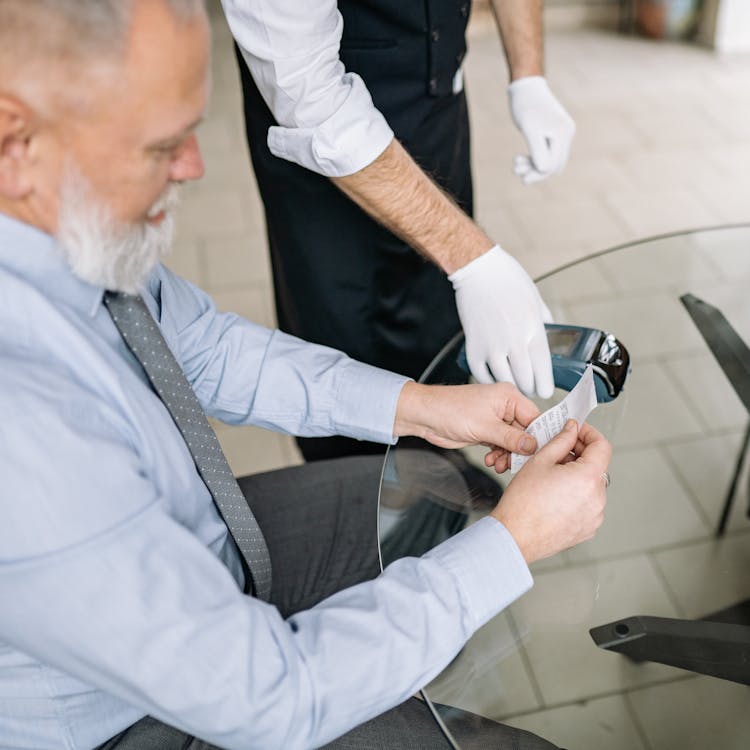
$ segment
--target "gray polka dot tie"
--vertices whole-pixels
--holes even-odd
[[[228,464],[215,433],[210,425],[194,392],[142,298],[121,293],[105,292],[104,303],[127,345],[144,369],[153,387],[171,415],[187,445],[199,472],[246,562],[253,582],[256,596],[268,601],[271,584],[271,564],[265,540],[254,516]]]

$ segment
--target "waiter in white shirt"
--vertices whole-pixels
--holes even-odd
[[[526,393],[552,394],[551,364],[543,324],[549,313],[525,270],[471,220],[472,204],[468,114],[461,73],[470,0],[428,0],[419,3],[388,0],[223,0],[226,15],[247,67],[241,63],[248,141],[265,208],[280,328],[309,340],[334,346],[363,361],[417,377],[444,343],[463,326],[471,371],[478,381],[512,380]],[[512,118],[527,140],[529,154],[516,156],[513,169],[529,184],[563,169],[576,126],[543,79],[541,0],[492,0],[512,78],[508,91]],[[334,439],[301,439],[300,447],[308,460],[371,450],[370,445]]]

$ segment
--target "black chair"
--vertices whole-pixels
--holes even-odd
[[[634,616],[592,628],[589,632],[598,647],[624,654],[635,662],[651,661],[750,685],[750,598],[697,620]],[[685,294],[680,299],[745,407],[750,413],[750,349],[720,311],[691,294]],[[750,425],[746,430],[717,530],[718,538],[724,533],[750,440]]]

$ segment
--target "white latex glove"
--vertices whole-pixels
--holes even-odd
[[[514,173],[520,176],[525,184],[537,182],[562,171],[567,162],[575,130],[575,123],[551,91],[544,77],[538,76],[530,76],[515,80],[508,87],[509,104],[512,119],[526,140],[529,148],[529,155],[517,154],[514,160]]]
[[[511,381],[529,397],[535,392],[542,398],[550,398],[554,389],[550,352],[543,323],[552,321],[551,315],[532,280],[519,263],[498,245],[456,271],[448,277],[453,284],[456,296],[456,304],[465,335],[467,361],[472,374],[478,382]]]

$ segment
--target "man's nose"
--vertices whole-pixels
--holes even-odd
[[[171,165],[170,174],[170,180],[176,182],[182,182],[192,180],[197,180],[203,176],[205,169],[203,159],[196,135],[192,134],[187,137],[179,152],[175,157]]]

